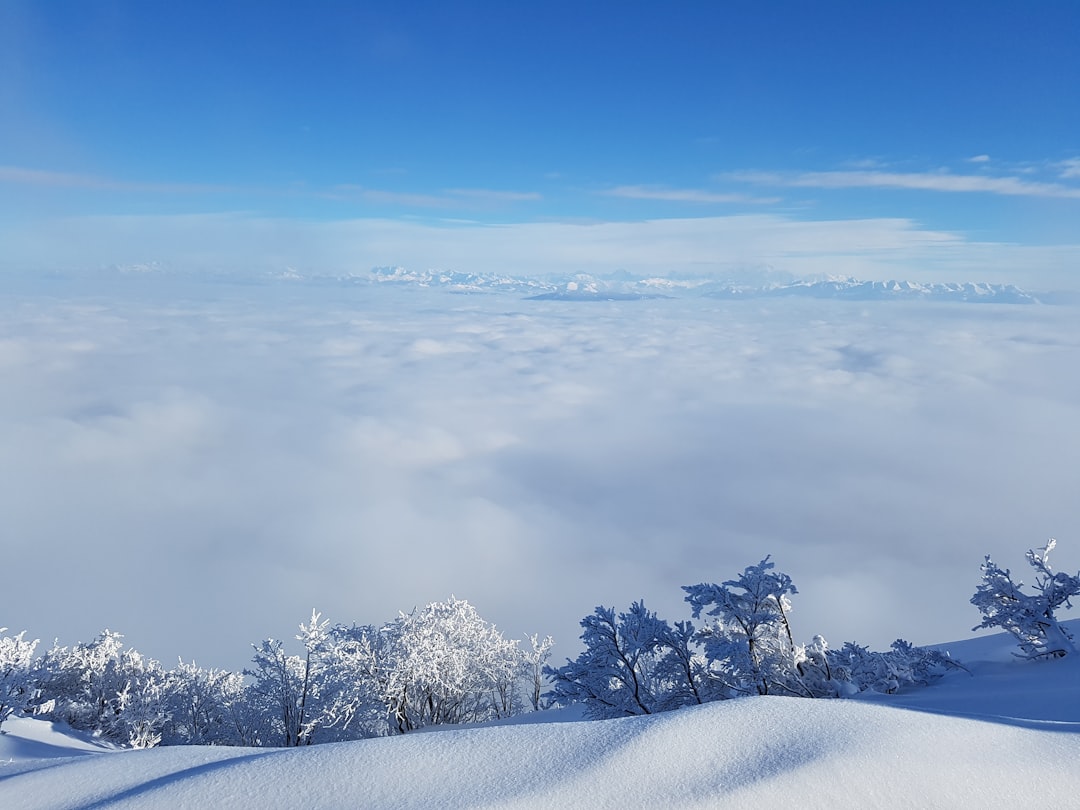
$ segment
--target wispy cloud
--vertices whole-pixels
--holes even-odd
[[[1080,158],[1071,158],[1060,162],[1059,167],[1061,172],[1060,177],[1070,179],[1080,179]]]
[[[466,207],[499,207],[511,204],[535,201],[543,199],[539,192],[475,188],[460,188],[444,189],[436,193],[414,192],[372,188],[354,184],[339,184],[329,192],[321,195],[336,199],[357,199],[370,203],[424,208],[447,209]]]
[[[986,163],[991,160],[990,156],[986,154],[980,154],[967,158],[968,162],[975,163]]]
[[[361,200],[365,202],[378,204],[426,208],[451,208],[456,204],[454,200],[445,196],[422,193],[406,192],[370,188],[354,184],[340,184],[335,186],[328,192],[321,192],[319,195],[338,200],[348,199]]]
[[[459,198],[496,203],[506,203],[536,201],[542,199],[542,195],[537,192],[529,192],[476,188],[445,189],[446,194]]]
[[[720,193],[697,189],[679,189],[654,186],[632,185],[623,185],[601,192],[608,196],[630,199],[710,204],[769,204],[779,202],[781,198],[773,197],[763,198],[737,193]]]
[[[727,174],[724,178],[759,185],[828,189],[849,188],[888,188],[958,193],[985,193],[1010,196],[1027,196],[1080,199],[1080,189],[1056,183],[1032,181],[1014,177],[995,177],[980,175],[961,175],[944,172],[901,173],[876,171],[837,171],[792,173],[747,171]],[[1062,174],[1068,178],[1075,175]]]
[[[0,183],[59,188],[78,188],[102,191],[143,192],[170,194],[221,192],[237,191],[235,187],[224,185],[188,183],[166,183],[135,181],[128,181],[88,174],[63,172],[12,166],[0,166]]]
[[[300,183],[287,188],[266,188],[211,184],[132,181],[91,174],[66,172],[0,164],[0,184],[31,186],[43,188],[154,194],[243,193],[259,196],[302,195],[340,200],[359,200],[370,204],[415,208],[440,209],[467,208],[495,208],[543,199],[539,192],[481,188],[450,188],[432,192],[396,190],[343,183],[327,189]]]

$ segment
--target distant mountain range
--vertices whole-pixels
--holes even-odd
[[[818,281],[801,281],[750,290],[732,289],[705,291],[704,295],[717,298],[788,297],[822,298],[869,301],[874,300],[924,300],[977,303],[1040,304],[1036,296],[1010,284],[971,283],[922,283],[902,281],[859,281],[852,279]]]
[[[792,297],[865,301],[900,300],[1012,304],[1066,303],[1028,292],[1009,284],[973,283],[926,283],[903,281],[861,281],[849,278],[776,282],[754,286],[704,278],[636,277],[623,271],[606,276],[576,275],[546,278],[436,270],[414,271],[399,267],[379,267],[367,274],[346,277],[353,283],[441,288],[458,293],[500,292],[521,294],[530,300],[602,301],[654,299],[693,296],[729,300]]]
[[[1024,305],[1034,304],[1080,306],[1080,292],[1031,292],[1010,284],[982,283],[933,283],[896,280],[867,281],[846,277],[797,279],[770,272],[748,272],[738,279],[701,276],[637,276],[623,270],[604,275],[574,274],[536,276],[429,269],[413,270],[398,266],[384,266],[365,272],[338,274],[290,268],[261,275],[212,274],[204,278],[230,284],[301,284],[324,286],[410,287],[436,289],[456,294],[512,294],[531,300],[554,300],[584,302],[684,298],[705,298],[729,301],[780,298],[863,301],[911,301]],[[142,264],[100,268],[105,274],[129,277],[200,277],[197,273],[154,262]]]

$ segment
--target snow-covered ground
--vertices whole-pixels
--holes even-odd
[[[1031,664],[1012,659],[1010,642],[1000,635],[942,646],[967,665],[971,674],[957,672],[927,689],[869,700],[832,701],[769,697],[727,701],[654,716],[586,723],[553,712],[550,722],[531,722],[291,749],[251,749],[182,747],[113,752],[36,720],[10,719],[0,740],[0,808],[220,808],[647,807],[1029,807],[1075,807],[1080,801],[1080,660]]]

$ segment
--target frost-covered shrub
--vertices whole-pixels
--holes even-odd
[[[254,667],[246,672],[253,680],[249,691],[254,715],[261,720],[259,738],[271,745],[303,745],[410,731],[430,725],[470,723],[510,716],[522,711],[529,692],[537,690],[535,676],[517,641],[505,639],[495,627],[483,620],[468,602],[453,598],[418,609],[378,628],[371,626],[330,626],[314,612],[309,623],[300,626],[303,655],[289,655],[281,641],[267,640],[255,648]],[[550,640],[536,641],[532,656],[534,665],[541,666],[550,648]]]
[[[704,702],[704,660],[691,649],[695,628],[688,622],[678,623],[673,627],[646,608],[639,600],[626,612],[616,615],[614,609],[598,606],[593,613],[582,620],[584,651],[577,659],[557,668],[545,668],[545,672],[552,680],[551,698],[558,704],[582,703],[589,718],[600,719],[653,713]]]
[[[507,639],[492,625],[483,620],[468,602],[451,597],[448,601],[431,603],[422,609],[403,614],[380,630],[383,655],[381,693],[396,730],[403,732],[430,725],[477,722],[506,717],[522,711],[520,687],[524,669],[524,661],[517,641]]]
[[[941,677],[949,670],[962,667],[945,654],[928,648],[915,646],[899,638],[891,646],[890,651],[876,652],[851,642],[845,643],[841,649],[826,651],[826,660],[832,682],[837,686],[837,696],[844,697],[867,691],[891,694],[905,688],[926,686]]]
[[[166,716],[161,741],[163,745],[257,745],[260,740],[255,731],[249,698],[242,674],[216,669],[206,669],[180,661],[177,667],[166,674],[164,703]]]
[[[254,669],[245,670],[245,674],[253,678],[251,696],[264,720],[264,735],[269,744],[287,747],[311,744],[314,734],[321,724],[320,712],[326,681],[324,677],[330,645],[329,622],[321,619],[321,614],[313,610],[309,624],[301,623],[296,638],[303,646],[303,656],[288,655],[281,640],[269,639],[255,647]]]
[[[134,747],[151,747],[158,744],[164,720],[165,673],[158,662],[144,657],[134,649],[124,648],[122,635],[106,630],[91,642],[65,647],[55,646],[42,657],[36,669],[38,691],[35,710],[37,714],[65,722],[77,729],[92,731],[113,742]]]
[[[337,625],[331,629],[326,654],[320,705],[318,741],[338,741],[385,735],[389,733],[388,712],[382,696],[382,686],[386,679],[386,636],[372,625],[356,626]]]
[[[729,697],[750,694],[770,694],[817,698],[847,697],[868,689],[889,693],[908,686],[925,685],[944,673],[953,663],[939,653],[898,640],[887,653],[874,652],[849,642],[839,650],[830,649],[825,639],[817,634],[808,645],[795,643],[788,618],[792,608],[788,597],[798,592],[787,574],[776,572],[768,557],[744,570],[740,576],[719,585],[703,584],[684,588],[696,619],[704,612],[713,619],[696,633],[708,662],[707,674],[712,683],[711,696]]]
[[[530,644],[530,649],[523,651],[523,656],[525,675],[525,684],[528,699],[533,711],[538,711],[545,707],[542,696],[544,691],[546,663],[550,656],[555,640],[550,636],[540,637],[539,634],[533,634],[528,637]]]
[[[1057,620],[1055,613],[1059,607],[1071,608],[1070,598],[1080,594],[1080,573],[1075,576],[1052,571],[1047,558],[1057,543],[1051,538],[1045,546],[1037,550],[1029,550],[1026,555],[1028,562],[1037,571],[1033,594],[1022,592],[1023,583],[1012,581],[1010,570],[1001,568],[987,555],[982,566],[982,580],[971,600],[983,616],[982,622],[973,629],[1000,628],[1008,631],[1015,637],[1023,653],[1020,657],[1029,659],[1054,658],[1077,653],[1071,634]]]
[[[577,659],[559,668],[546,670],[554,683],[550,694],[557,703],[583,703],[588,717],[603,718],[652,713],[702,702],[748,695],[783,695],[816,698],[848,697],[863,691],[894,692],[905,687],[926,685],[957,665],[942,654],[898,639],[887,652],[877,652],[849,643],[834,651],[819,634],[807,645],[795,644],[788,619],[791,609],[789,596],[798,592],[787,574],[776,572],[768,556],[730,581],[684,587],[695,618],[709,617],[699,630],[690,621],[669,625],[636,601],[628,612],[616,615],[613,609],[599,607],[581,622],[585,630],[581,637],[586,649]]]
[[[710,677],[722,683],[726,691],[732,694],[781,694],[812,696],[802,682],[799,666],[806,652],[795,644],[787,617],[791,609],[789,596],[798,592],[788,575],[773,571],[775,566],[767,556],[756,565],[747,567],[737,578],[719,584],[702,584],[684,587],[695,619],[703,613],[713,618],[697,632],[709,664]]]
[[[0,729],[10,714],[22,712],[30,705],[36,690],[32,669],[34,652],[38,641],[25,641],[25,631],[13,636],[0,636]],[[0,633],[5,633],[7,628],[0,627]]]

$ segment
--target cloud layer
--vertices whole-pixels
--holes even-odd
[[[869,188],[972,193],[987,193],[997,195],[1080,199],[1080,188],[1056,183],[1034,181],[1012,176],[966,175],[943,172],[828,171],[783,174],[772,172],[738,172],[730,174],[728,178],[756,184],[827,189]],[[1073,165],[1076,161],[1065,161],[1061,175],[1064,179],[1075,177]],[[971,161],[985,162],[989,156],[978,156]]]
[[[314,606],[336,621],[377,622],[453,592],[513,636],[538,631],[556,634],[560,654],[573,655],[580,618],[600,603],[623,607],[640,596],[670,618],[685,616],[679,585],[727,578],[768,553],[795,578],[797,633],[880,645],[899,635],[924,643],[962,637],[978,618],[968,603],[985,552],[1019,569],[1023,550],[1056,534],[1062,567],[1080,568],[1080,471],[1080,332],[1069,309],[678,301],[591,305],[383,290],[206,286],[163,292],[153,285],[110,297],[30,294],[3,300],[0,365],[7,393],[0,404],[0,482],[5,518],[6,626],[70,644],[110,626],[144,651],[169,662],[177,655],[208,665],[242,667],[250,643],[268,635],[288,637]]]

